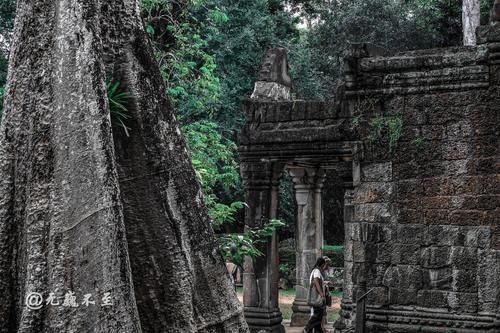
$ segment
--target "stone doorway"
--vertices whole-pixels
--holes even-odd
[[[247,206],[245,223],[248,228],[253,228],[264,224],[267,220],[276,218],[278,209],[278,191],[281,177],[285,174],[289,174],[293,182],[295,202],[297,206],[295,226],[296,276],[295,288],[296,292],[293,304],[293,313],[290,326],[295,327],[304,326],[309,318],[310,308],[306,302],[309,274],[317,258],[322,255],[322,247],[324,243],[324,216],[322,204],[322,194],[326,177],[328,171],[333,170],[337,173],[341,170],[352,172],[352,157],[348,155],[341,158],[336,158],[318,163],[313,161],[256,161],[252,163],[242,162],[242,174],[246,191],[246,200]],[[252,331],[283,332],[282,319],[278,301],[279,269],[278,236],[274,234],[268,243],[262,245],[260,249],[265,255],[253,261],[249,259],[245,262],[243,282],[244,290],[243,299],[246,319]],[[348,180],[344,186],[352,186],[351,178],[347,175]]]

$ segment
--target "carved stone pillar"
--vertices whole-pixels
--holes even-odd
[[[319,168],[299,167],[289,167],[289,172],[294,182],[295,194],[297,204],[296,239],[296,294],[292,308],[293,312],[291,320],[291,326],[304,326],[310,318],[310,308],[307,304],[307,294],[309,286],[309,281],[310,273],[318,257],[322,255],[323,235],[323,215],[321,201],[322,189],[325,177],[325,171]]]
[[[243,298],[245,318],[252,333],[262,331],[276,333],[285,333],[284,328],[281,323],[282,319],[278,301],[279,266],[278,243],[276,232],[267,242],[258,245],[258,249],[265,254],[253,261],[247,257],[244,262],[243,283]],[[279,178],[281,171],[278,165],[267,162],[260,163],[244,163],[241,167],[242,176],[246,191],[245,201],[247,205],[245,215],[245,228],[253,228],[261,226],[277,216]]]

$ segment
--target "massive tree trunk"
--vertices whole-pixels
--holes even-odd
[[[137,0],[19,0],[11,54],[4,117],[0,129],[0,296],[0,332],[184,332],[247,332],[242,311],[223,265],[181,133],[164,94],[160,76],[143,29]],[[112,129],[104,80],[111,77],[120,82],[129,95],[130,137]],[[32,292],[41,293],[45,301],[52,292],[60,305],[42,303],[41,309],[29,309],[25,299]],[[79,307],[63,306],[64,294],[75,292]],[[82,305],[84,294],[91,294],[96,304]],[[113,305],[107,306],[103,296],[109,296]]]
[[[462,9],[462,14],[463,36],[464,46],[472,46],[476,45],[476,29],[480,24],[480,0],[463,0]]]

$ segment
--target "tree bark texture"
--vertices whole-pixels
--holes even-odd
[[[182,135],[166,98],[159,73],[143,28],[138,0],[19,0],[10,61],[4,116],[0,129],[0,296],[0,332],[240,332],[248,332],[242,311],[224,267]],[[130,136],[112,130],[105,84],[106,78],[120,82],[130,97],[128,101]],[[72,291],[78,299],[79,307],[45,304],[38,310],[28,308],[25,297],[32,292],[42,293],[45,301],[51,292],[62,301],[65,293]],[[92,294],[96,305],[81,306],[83,294]],[[108,292],[113,306],[104,306],[100,299]]]
[[[476,29],[480,24],[480,0],[462,0],[462,14],[463,36],[464,46],[472,46],[476,45]]]

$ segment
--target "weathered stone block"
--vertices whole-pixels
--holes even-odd
[[[477,269],[478,253],[478,249],[474,247],[461,247],[455,246],[451,248],[451,263],[455,269]]]
[[[415,265],[420,264],[421,258],[421,248],[419,244],[410,245],[402,244],[393,244],[393,250],[391,254],[391,262],[394,264],[398,264]]]
[[[367,273],[370,278],[371,282],[372,285],[377,286],[383,286],[384,277],[387,270],[391,265],[388,263],[378,263],[376,264],[368,265],[368,273]]]
[[[499,154],[498,139],[498,137],[494,135],[486,135],[484,136],[476,137],[475,141],[474,150],[475,148],[475,153],[483,157],[494,156]]]
[[[425,226],[421,224],[398,224],[397,227],[397,242],[405,244],[420,244],[424,235]]]
[[[357,241],[353,241],[352,243],[353,247],[352,254],[353,252],[353,261],[356,262],[364,262],[365,260],[365,245],[361,242]]]
[[[442,267],[444,268],[426,269],[422,269],[422,277],[423,289],[427,289],[429,290],[433,289],[440,290],[451,290],[452,280],[453,280],[452,271],[452,267]]]
[[[431,197],[422,197],[421,201],[420,201],[422,209],[445,209],[450,207],[450,202],[451,198],[448,196],[435,196]]]
[[[426,125],[422,126],[422,138],[425,140],[441,140],[446,137],[446,133],[445,128],[447,128],[443,125]]]
[[[432,246],[423,249],[421,258],[422,262],[422,267],[429,268],[440,268],[450,266],[452,261],[451,256],[451,248],[444,246]]]
[[[398,209],[398,215],[397,222],[403,224],[413,224],[424,223],[424,213],[425,212],[420,209],[411,209],[405,208],[404,206]]]
[[[414,160],[410,160],[412,161],[401,163],[394,163],[393,166],[393,174],[394,180],[402,180],[420,178],[421,176],[420,171],[420,167],[419,163]]]
[[[456,245],[459,235],[459,227],[455,226],[445,225],[429,225],[426,230],[424,237],[425,243],[431,245],[437,245],[442,246],[449,245],[447,246]]]
[[[390,263],[391,261],[392,256],[395,251],[395,245],[390,243],[379,243],[381,244],[377,244],[377,255],[375,261],[377,263]]]
[[[354,206],[349,204],[350,205],[345,205],[344,208],[343,213],[344,211],[344,222],[347,223],[354,222]]]
[[[423,191],[426,196],[444,196],[452,194],[452,187],[451,189],[452,184],[451,180],[447,177],[435,177],[431,178],[423,179]]]
[[[353,202],[354,204],[365,203],[379,203],[388,202],[391,198],[393,191],[393,187],[392,183],[384,182],[369,182],[365,183],[361,183],[354,192]]]
[[[392,266],[387,269],[384,276],[383,282],[384,286],[395,288],[414,289],[420,289],[422,285],[422,272],[420,266],[404,265],[398,265],[396,266]]]
[[[354,206],[354,221],[377,222],[388,222],[391,216],[389,208],[389,204],[385,203],[369,203],[365,204],[359,204]]]
[[[449,224],[449,218],[448,220],[449,211],[445,209],[428,209],[424,211],[424,223],[427,224]]]
[[[414,107],[410,106],[406,106],[404,110],[404,123],[410,125],[423,125],[427,123],[428,122],[426,113],[420,108]]]
[[[460,269],[458,270],[453,270],[452,273],[453,280],[451,286],[453,291],[462,292],[473,293],[477,292],[477,270],[464,270]]]
[[[306,118],[305,105],[302,103],[296,103],[292,105],[290,113],[290,120],[292,121],[296,121],[305,120]]]
[[[359,223],[349,223],[350,227],[350,231],[349,233],[351,240],[356,241],[361,241],[361,224]]]
[[[468,120],[463,120],[452,123],[446,124],[446,135],[448,138],[448,140],[454,140],[452,141],[458,140],[469,137],[474,134],[473,126],[472,126],[470,121]],[[444,127],[443,130],[444,132]]]
[[[275,121],[278,122],[285,122],[290,121],[291,115],[292,109],[291,111],[291,106],[288,104],[283,103],[276,107],[275,112]]]
[[[344,265],[344,275],[343,294],[343,298],[346,299],[352,299],[353,287],[353,263],[349,262],[345,262]]]
[[[475,247],[484,248],[489,247],[490,243],[491,236],[490,227],[461,227],[459,233],[460,237],[459,241],[457,241],[455,245],[463,246],[468,247]]]
[[[391,304],[406,305],[415,305],[417,301],[417,290],[415,289],[409,289],[389,288],[389,303]]]
[[[449,292],[448,295],[448,304],[450,308],[454,310],[462,313],[466,312],[473,313],[477,312],[478,306],[478,300],[477,293],[469,293],[453,292]]]
[[[436,290],[419,290],[417,293],[417,305],[429,308],[448,308],[448,292]]]
[[[344,253],[343,251],[344,257],[344,261],[347,262],[352,262],[353,260],[353,242],[351,241],[347,241],[349,242],[345,242],[344,247]]]
[[[469,226],[487,225],[487,216],[484,211],[474,210],[456,210],[451,212],[449,218],[450,222],[456,225]]]
[[[479,178],[474,176],[471,177],[463,176],[456,177],[450,178],[449,185],[449,195],[456,195],[460,196],[467,195],[475,195],[479,194],[480,189]]]
[[[500,207],[500,195],[480,195],[476,197],[476,209],[485,210],[493,210],[499,207]]]
[[[479,256],[480,260],[478,263],[477,275],[478,293],[478,298],[481,310],[486,311],[491,308],[491,303],[496,303],[500,294],[500,286],[498,282],[498,278],[500,275],[500,252],[492,253],[491,251],[479,250]]]
[[[386,162],[382,163],[362,163],[361,168],[361,180],[368,182],[387,182],[392,180],[392,162]]]
[[[388,289],[384,287],[375,287],[373,291],[369,294],[367,298],[367,302],[370,304],[377,305],[384,305],[388,304],[389,299],[388,296]]]
[[[365,243],[365,258],[366,262],[371,263],[375,262],[376,261],[377,253],[377,244],[369,241]]]
[[[493,174],[493,173],[490,175],[477,177],[477,178],[479,193],[474,193],[475,195],[477,194],[494,195],[499,195],[500,193],[500,175],[498,174]]]
[[[467,175],[468,173],[467,164],[468,166],[468,159],[460,159],[456,158],[458,159],[449,159],[451,160],[441,162],[441,164],[443,168],[443,175],[454,177],[462,175]]]
[[[424,190],[422,181],[418,179],[413,179],[409,180],[402,180],[395,182],[395,192],[398,200],[418,199],[424,194]]]
[[[491,171],[498,167],[500,164],[500,157],[483,157],[470,161],[471,164],[474,163],[473,168],[472,165],[469,169],[469,173],[470,175],[474,175],[491,174]]]

